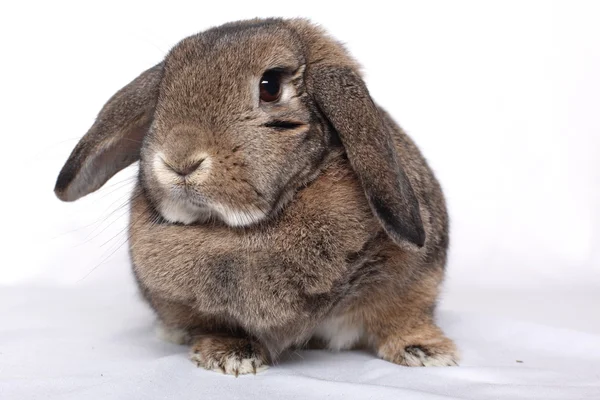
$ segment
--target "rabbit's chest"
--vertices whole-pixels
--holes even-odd
[[[345,293],[352,278],[352,265],[366,245],[381,229],[374,220],[359,188],[351,187],[352,191],[344,199],[343,204],[317,196],[309,197],[307,192],[287,208],[278,219],[254,229],[234,229],[221,225],[183,225],[155,223],[149,212],[150,207],[144,196],[135,196],[132,208],[132,223],[130,229],[130,248],[135,274],[142,287],[158,297],[187,304],[202,312],[227,314],[249,325],[279,325],[324,313]]]
[[[316,245],[306,243],[293,245],[275,240],[264,246],[241,240],[233,246],[198,246],[192,255],[179,246],[169,246],[149,232],[134,244],[131,251],[136,275],[143,286],[160,297],[191,304],[200,311],[208,313],[224,313],[252,324],[278,324],[284,321],[296,319],[303,315],[313,315],[327,309],[343,291],[347,263],[344,259]],[[323,262],[328,265],[323,269]],[[287,247],[287,253],[282,247]]]

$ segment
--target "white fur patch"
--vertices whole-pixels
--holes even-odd
[[[226,224],[233,227],[239,227],[251,225],[259,221],[265,217],[265,213],[257,209],[251,210],[234,210],[228,207],[219,204],[215,204],[210,207],[215,210]]]
[[[182,200],[177,201],[169,198],[166,198],[161,201],[159,208],[160,213],[168,222],[177,223],[190,224],[206,217],[207,211]]]
[[[197,363],[197,365],[205,368],[206,369],[231,375],[235,375],[255,373],[263,371],[267,369],[269,365],[263,364],[262,360],[256,357],[246,358],[241,358],[234,354],[230,355],[224,360],[219,360],[212,358],[204,358],[201,352],[192,352],[190,356],[191,360]]]
[[[159,339],[172,343],[181,345],[189,343],[191,338],[188,332],[185,330],[177,328],[168,327],[162,323],[159,322],[156,328],[156,334]]]
[[[166,164],[164,160],[164,154],[161,152],[156,152],[152,160],[152,170],[158,182],[162,185],[171,185],[179,181],[178,176],[171,168],[169,168]]]
[[[360,341],[364,334],[364,329],[361,324],[357,324],[348,317],[346,316],[338,316],[326,320],[321,323],[314,332],[314,336],[325,341],[327,348],[331,350],[342,350],[351,348]]]

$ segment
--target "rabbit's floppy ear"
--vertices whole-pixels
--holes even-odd
[[[112,96],[99,113],[95,122],[75,147],[59,174],[54,191],[59,199],[66,201],[73,201],[98,189],[116,173],[139,159],[142,141],[151,124],[158,96],[158,89],[162,74],[162,63],[147,70]]]
[[[351,66],[317,65],[307,70],[307,87],[323,113],[337,132],[345,149],[350,163],[360,181],[372,210],[389,236],[397,243],[408,241],[420,247],[424,245],[425,233],[419,210],[419,204],[408,178],[398,161],[398,157],[390,128],[386,127],[379,110],[371,98],[363,80]]]

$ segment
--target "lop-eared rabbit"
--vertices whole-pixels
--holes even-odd
[[[182,40],[158,63],[116,93],[103,107],[92,127],[76,146],[59,175],[55,191],[60,200],[73,201],[100,188],[114,174],[134,162],[140,161],[139,178],[131,199],[129,244],[134,274],[143,296],[156,312],[164,338],[191,345],[191,359],[204,368],[237,375],[264,369],[285,349],[308,346],[332,349],[369,348],[383,359],[406,366],[456,366],[457,349],[434,322],[434,312],[440,284],[443,280],[448,246],[448,215],[440,186],[415,144],[382,109],[373,102],[359,72],[359,67],[344,48],[320,28],[303,19],[258,19],[225,24]]]

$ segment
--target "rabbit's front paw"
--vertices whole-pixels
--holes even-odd
[[[416,337],[411,340],[399,339],[391,339],[378,348],[378,353],[380,357],[388,361],[401,365],[414,367],[415,366],[457,366],[459,359],[458,353],[456,347],[452,341],[441,334],[430,337],[423,335],[420,340]]]
[[[268,356],[265,348],[259,343],[246,338],[237,338],[206,335],[195,339],[192,349],[190,357],[198,366],[206,369],[233,375],[256,373],[267,369]]]
[[[400,364],[408,366],[458,366],[458,358],[454,351],[443,352],[438,352],[438,349],[431,349],[425,346],[413,345],[405,346],[403,359]]]

